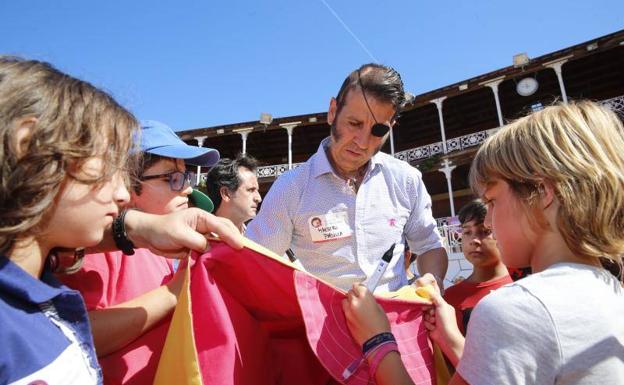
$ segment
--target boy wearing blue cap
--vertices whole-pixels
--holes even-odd
[[[150,250],[127,247],[122,251],[99,253],[85,256],[83,266],[76,274],[63,276],[64,283],[82,293],[88,310],[98,358],[103,371],[105,384],[152,384],[168,327],[168,320],[176,304],[184,274],[174,274],[171,260],[154,254]],[[186,145],[168,126],[156,121],[145,121],[142,126],[140,138],[142,161],[133,177],[130,207],[151,214],[167,214],[188,208],[195,175],[186,170],[185,163],[208,167],[214,165],[220,157],[217,150]],[[123,221],[123,212],[118,220]]]

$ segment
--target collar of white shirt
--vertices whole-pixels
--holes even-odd
[[[332,173],[337,176],[338,176],[331,165],[327,157],[325,149],[329,144],[331,137],[327,137],[322,140],[316,152],[311,159],[312,173],[311,172],[312,177],[316,178],[320,176],[328,173]],[[368,165],[367,174],[372,170],[378,165],[381,167],[383,163],[378,152],[371,159]]]

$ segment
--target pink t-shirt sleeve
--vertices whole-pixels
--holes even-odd
[[[134,255],[128,257],[119,251],[113,252],[90,254],[84,257],[83,266],[77,273],[60,277],[63,283],[73,289],[80,291],[84,299],[88,310],[95,310],[105,308],[126,302],[157,288],[163,285],[173,277],[173,268],[170,260],[153,254],[148,249],[136,249]]]
[[[93,310],[105,308],[111,306],[109,299],[114,298],[116,289],[114,284],[115,280],[114,278],[119,276],[119,260],[121,257],[121,252],[113,252],[109,253],[100,253],[85,255],[82,266],[79,271],[73,274],[63,275],[59,277],[62,282],[69,287],[80,292],[86,304],[87,310]]]

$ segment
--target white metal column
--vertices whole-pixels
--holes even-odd
[[[430,102],[436,105],[438,112],[442,141],[443,149],[443,153],[446,154],[447,152],[446,139],[444,122],[442,109],[443,103],[443,102],[446,98],[446,96],[444,96],[436,99],[430,100]]]
[[[562,75],[562,68],[563,64],[567,62],[573,55],[568,55],[568,56],[549,62],[543,64],[544,67],[552,68],[555,72],[557,76],[559,84],[563,102],[566,103],[568,102],[567,92],[566,91]]]
[[[286,129],[288,136],[288,170],[292,169],[292,133],[295,127],[302,123],[299,121],[296,122],[282,123],[279,125],[285,129]]]
[[[499,127],[502,127],[504,123],[499,97],[498,90],[498,85],[503,81],[505,77],[503,76],[498,78],[497,78],[487,82],[481,83],[481,84],[491,88],[494,94],[495,101],[497,112]]]
[[[451,163],[448,159],[444,159],[442,163],[443,167],[438,170],[444,174],[446,178],[450,204],[451,216],[455,216],[454,200],[453,196],[452,183],[451,179],[452,175],[452,171],[457,167]]]
[[[451,165],[453,164],[447,160],[449,159],[444,159],[443,166],[439,171],[444,173],[447,180],[447,184],[449,199],[451,214],[451,216],[455,216],[454,204],[453,199],[453,192],[452,187],[451,176],[452,170],[457,166]],[[443,102],[446,98],[446,96],[429,101],[436,105],[438,112],[441,134],[442,138],[443,152],[445,156],[447,154],[447,150],[445,129],[443,115]]]
[[[208,136],[198,136],[194,138],[197,140],[198,144],[199,147],[203,147],[204,142],[207,137]],[[201,177],[201,166],[197,166],[197,178],[196,183],[199,185]]]
[[[253,131],[253,127],[248,127],[246,128],[236,129],[232,131],[238,133],[241,135],[242,143],[242,154],[245,155],[246,153],[246,144],[248,135]]]

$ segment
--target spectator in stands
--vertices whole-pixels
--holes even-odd
[[[434,339],[458,369],[449,384],[513,384],[542,385],[565,384],[619,384],[624,376],[624,289],[621,282],[600,264],[605,259],[621,266],[624,247],[624,126],[613,112],[589,101],[551,106],[508,125],[487,140],[477,152],[470,173],[471,185],[488,206],[485,226],[492,226],[504,263],[514,267],[531,265],[534,274],[499,289],[482,299],[474,309],[465,340],[457,327],[453,308],[436,292],[432,293],[433,308],[425,316],[425,325]],[[356,341],[361,344],[389,329],[387,318],[366,287],[355,285],[343,304],[349,328]],[[397,352],[385,346],[383,356],[366,357],[379,363],[375,376],[377,384],[412,384]],[[436,283],[432,275],[425,275],[419,283]]]
[[[253,157],[242,154],[233,159],[223,158],[207,173],[206,186],[207,193],[215,205],[214,213],[218,216],[230,219],[241,232],[245,233],[245,223],[252,219],[256,216],[259,204],[262,200],[259,191],[259,184],[256,176],[257,162]]]

